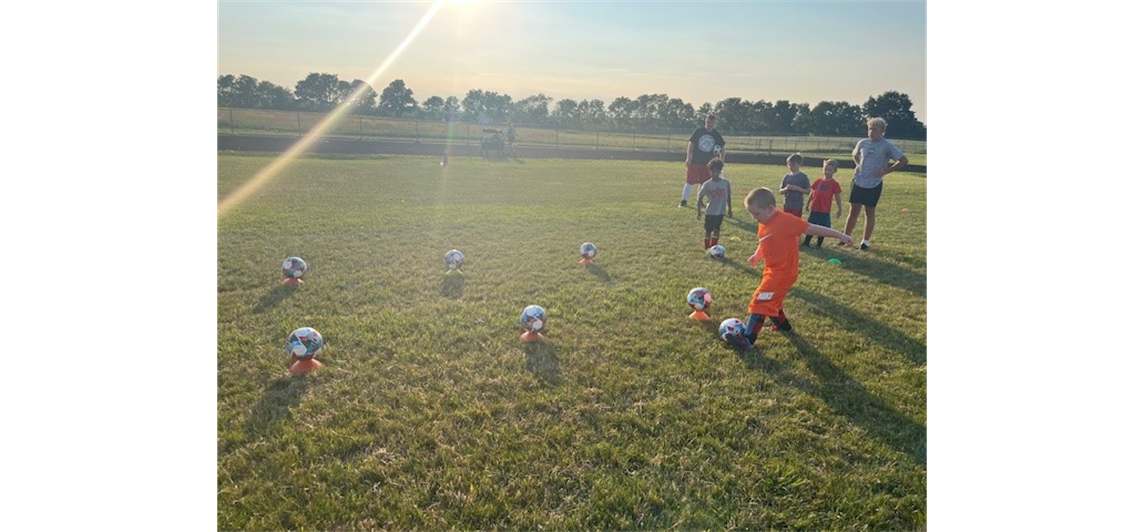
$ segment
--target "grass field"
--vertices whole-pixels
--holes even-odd
[[[926,321],[926,175],[895,173],[887,177],[872,251],[826,247],[803,251],[801,276],[785,306],[797,334],[761,333],[757,352],[734,351],[716,338],[717,323],[728,317],[742,318],[761,271],[746,265],[756,228],[740,201],[755,186],[778,188],[785,166],[728,165],[737,216],[724,223],[725,263],[704,257],[695,210],[676,208],[685,171],[681,163],[453,158],[445,168],[433,157],[298,159],[258,193],[218,220],[217,521],[219,530],[916,530],[926,528]],[[307,376],[287,376],[285,337],[302,325],[314,327],[326,338],[325,368]],[[272,161],[270,156],[218,154],[218,194],[222,199]],[[528,304],[544,305],[550,316],[547,344],[523,344],[517,320]],[[712,323],[690,321],[684,295],[698,285],[713,291]],[[304,284],[294,289],[280,284],[282,260],[295,254],[311,265]],[[442,257],[452,247],[465,252],[464,277],[446,277]],[[595,268],[578,264],[578,247],[589,240],[600,248]]]

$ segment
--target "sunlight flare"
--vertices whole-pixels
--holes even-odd
[[[266,184],[299,155],[307,150],[333,126],[339,122],[366,89],[372,86],[428,24],[447,2],[438,0],[432,4],[430,8],[402,42],[396,47],[363,84],[347,97],[313,128],[270,164],[259,172],[251,179],[221,201],[218,206],[218,218],[228,212]]]

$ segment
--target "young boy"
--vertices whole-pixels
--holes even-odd
[[[794,332],[783,310],[783,300],[797,279],[799,271],[798,237],[805,232],[810,235],[837,238],[845,244],[850,244],[854,241],[849,236],[830,228],[810,224],[805,220],[777,210],[774,193],[769,189],[761,187],[753,190],[746,196],[744,203],[748,211],[758,222],[758,249],[747,259],[750,266],[756,266],[761,258],[764,262],[764,269],[759,287],[755,291],[748,308],[750,315],[747,324],[746,342],[740,343],[739,347],[748,349],[754,344],[766,318],[770,316],[772,323],[770,330]]]
[[[868,120],[868,138],[859,141],[851,153],[856,166],[854,178],[850,194],[850,209],[845,227],[845,233],[850,236],[857,222],[860,206],[864,206],[866,216],[864,236],[859,249],[864,250],[869,249],[875,222],[875,212],[882,190],[883,175],[899,170],[908,164],[908,160],[902,151],[884,138],[888,123],[882,118],[876,117]],[[896,161],[892,166],[888,166],[890,161]]]
[[[799,170],[804,161],[801,154],[795,153],[787,158],[787,166],[790,171],[782,180],[779,191],[784,197],[783,211],[801,218],[803,205],[803,194],[810,194],[810,183],[808,177]]]
[[[719,159],[713,159],[706,165],[712,178],[701,186],[696,198],[697,220],[699,220],[704,208],[704,197],[710,199],[706,208],[706,216],[704,225],[705,235],[703,245],[705,251],[718,243],[722,223],[725,211],[728,217],[733,217],[731,206],[731,187],[729,181],[722,176],[724,162]]]
[[[811,187],[811,194],[808,200],[810,214],[808,218],[808,223],[831,228],[830,210],[832,197],[837,206],[836,218],[841,216],[842,212],[841,187],[834,177],[838,167],[837,161],[829,159],[823,162],[823,177],[816,180]],[[807,234],[802,245],[809,247],[812,235]],[[818,236],[816,247],[821,248],[824,237]]]

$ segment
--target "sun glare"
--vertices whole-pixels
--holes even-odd
[[[405,38],[385,59],[358,90],[346,98],[344,102],[336,107],[311,130],[286,151],[242,186],[222,200],[218,206],[218,217],[221,217],[265,185],[287,165],[308,149],[333,126],[343,118],[362,91],[375,84],[382,75],[423,30],[445,4],[467,4],[476,2],[437,1],[432,4],[430,8]]]

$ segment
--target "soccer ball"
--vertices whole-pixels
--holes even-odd
[[[308,267],[304,260],[298,257],[289,257],[284,261],[282,266],[283,270],[283,275],[287,278],[301,278],[306,272]]]
[[[529,305],[524,310],[520,319],[520,324],[527,332],[537,333],[541,331],[545,326],[548,319],[548,315],[544,308],[538,305]]]
[[[318,331],[309,327],[302,327],[292,332],[288,338],[286,349],[288,354],[302,358],[312,357],[321,352],[324,347],[324,342],[322,337]]]
[[[464,258],[463,254],[459,250],[453,249],[446,253],[444,258],[445,264],[449,270],[458,269],[462,266]]]
[[[708,254],[713,258],[720,259],[725,258],[726,250],[724,246],[717,244],[708,249]]]
[[[746,333],[746,326],[742,321],[736,318],[728,318],[722,322],[719,328],[719,337],[725,341],[731,341],[731,337],[745,337]]]
[[[593,259],[596,255],[597,249],[595,245],[588,242],[586,242],[581,245],[580,249],[580,253],[583,258],[588,259]]]
[[[687,296],[687,304],[697,311],[704,311],[709,308],[713,300],[711,293],[706,288],[700,287],[691,289]]]

